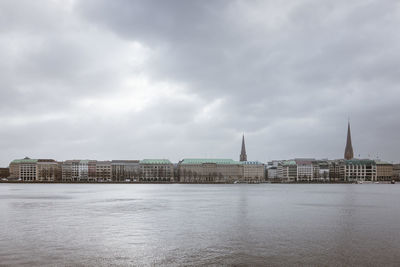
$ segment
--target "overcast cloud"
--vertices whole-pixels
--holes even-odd
[[[248,159],[263,161],[298,157],[343,158],[348,117],[350,117],[355,155],[400,162],[400,96],[400,1],[380,0],[329,1],[313,0],[283,1],[203,1],[170,0],[166,1],[98,0],[67,1],[63,0],[42,1],[2,0],[0,7],[0,166],[6,166],[11,160],[23,157],[65,159],[122,159],[167,158],[174,162],[186,157],[216,157],[239,159],[241,136],[245,132]]]

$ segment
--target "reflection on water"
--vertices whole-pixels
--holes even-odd
[[[397,203],[400,193],[400,185],[241,185],[150,185],[30,184],[0,184],[0,265],[70,265],[106,266],[111,265],[162,265],[167,266],[186,265],[309,265],[342,266],[354,265],[365,266],[397,265],[400,261],[400,207]]]

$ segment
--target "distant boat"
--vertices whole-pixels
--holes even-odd
[[[378,184],[380,183],[377,181],[373,183]]]
[[[234,180],[234,184],[237,184],[238,183],[237,179],[235,182]]]
[[[357,181],[357,184],[363,184],[363,182],[364,181],[361,180]]]
[[[394,179],[392,181],[391,179],[391,184],[395,184],[396,183]]]

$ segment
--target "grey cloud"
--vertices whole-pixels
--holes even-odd
[[[6,100],[0,108],[0,118],[8,123],[8,129],[0,129],[2,165],[24,151],[52,155],[57,158],[82,157],[117,158],[168,157],[175,161],[186,156],[237,157],[241,133],[246,132],[249,158],[262,160],[305,156],[337,158],[343,155],[347,117],[351,116],[355,154],[365,156],[378,153],[383,159],[399,161],[397,148],[400,144],[395,135],[398,131],[399,69],[399,39],[396,26],[400,21],[400,7],[397,1],[288,1],[284,2],[268,1],[90,1],[57,2],[7,1],[2,2],[0,53],[6,60],[0,63],[0,96]],[[136,112],[129,109],[129,101],[115,102],[116,107],[100,107],[116,95],[151,90],[138,84],[126,85],[127,80],[145,76],[154,90],[147,104]],[[130,54],[131,44],[138,44],[150,54],[143,64],[135,65],[138,54]],[[160,83],[183,87],[180,91],[164,94]],[[36,123],[18,122],[21,118],[30,118],[36,112],[39,119]],[[29,134],[30,138],[16,147],[15,141]],[[82,106],[82,99],[95,102]],[[126,97],[136,103],[134,94]]]

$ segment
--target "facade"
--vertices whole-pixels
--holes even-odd
[[[88,181],[97,181],[97,175],[96,171],[97,167],[97,162],[99,161],[93,160],[89,160],[87,165],[88,169]]]
[[[294,160],[290,160],[288,161],[284,161],[279,164],[277,169],[278,177],[283,182],[295,182],[297,179],[297,165],[295,161]]]
[[[341,160],[333,160],[329,161],[329,173],[330,181],[333,182],[344,182],[345,180],[345,160],[339,159]]]
[[[376,161],[376,167],[377,177],[377,181],[391,181],[393,178],[393,164],[392,164],[388,162],[380,161]]]
[[[19,168],[19,178],[23,181],[36,181],[37,175],[37,160],[33,159],[26,159],[21,161]]]
[[[11,180],[15,180],[19,179],[20,176],[19,171],[19,167],[20,165],[18,161],[20,160],[13,160],[9,165],[9,170],[10,174],[9,177]]]
[[[140,179],[140,173],[139,160],[114,160],[111,162],[112,176],[111,180],[115,182],[124,181],[131,180],[131,181]]]
[[[96,181],[102,182],[105,181],[111,181],[112,177],[112,168],[111,161],[96,161],[96,172],[95,176]]]
[[[243,161],[242,164],[243,180],[244,182],[253,183],[257,183],[261,182],[265,180],[265,166],[263,163],[256,161]]]
[[[59,181],[61,177],[60,166],[55,160],[49,159],[38,159],[37,162],[36,166],[37,170],[37,181],[51,181],[51,182],[55,181]]]
[[[89,160],[67,160],[62,163],[62,181],[79,182],[88,182],[89,180]]]
[[[396,179],[394,180],[399,181],[400,179],[400,164],[393,164],[393,179]]]
[[[297,175],[296,180],[299,181],[308,181],[319,180],[319,166],[318,162],[314,159],[295,159],[295,160],[297,167]]]
[[[377,166],[375,161],[367,159],[354,159],[350,160],[334,160],[330,162],[329,167],[330,176],[330,180],[334,182],[350,182],[377,181]]]
[[[112,175],[112,170],[111,161],[82,160],[67,160],[62,163],[62,181],[69,182],[96,182],[111,181]]]
[[[31,159],[27,157],[23,159],[12,160],[9,167],[10,171],[10,180],[18,180],[30,182],[37,181],[45,181],[49,182],[58,181],[60,177],[60,166],[55,160],[51,159]]]
[[[352,160],[347,160],[344,162],[345,166],[345,181],[351,182],[360,181],[376,181],[377,179],[377,172],[376,165],[375,161],[367,159],[354,159]]]
[[[167,159],[144,159],[139,162],[139,169],[140,172],[139,177],[139,181],[150,182],[170,182],[174,180],[174,167],[172,163]]]
[[[330,179],[330,173],[329,162],[326,160],[320,160],[319,162],[318,160],[319,170],[319,180],[324,181],[329,181]]]
[[[267,170],[267,176],[269,180],[276,180],[278,177],[277,167],[273,166],[272,167],[268,167]]]
[[[244,181],[243,170],[243,163],[235,161],[231,159],[183,159],[179,164],[179,174],[181,182],[190,183],[232,183],[236,181]]]
[[[8,178],[10,175],[9,168],[0,168],[0,178]]]

